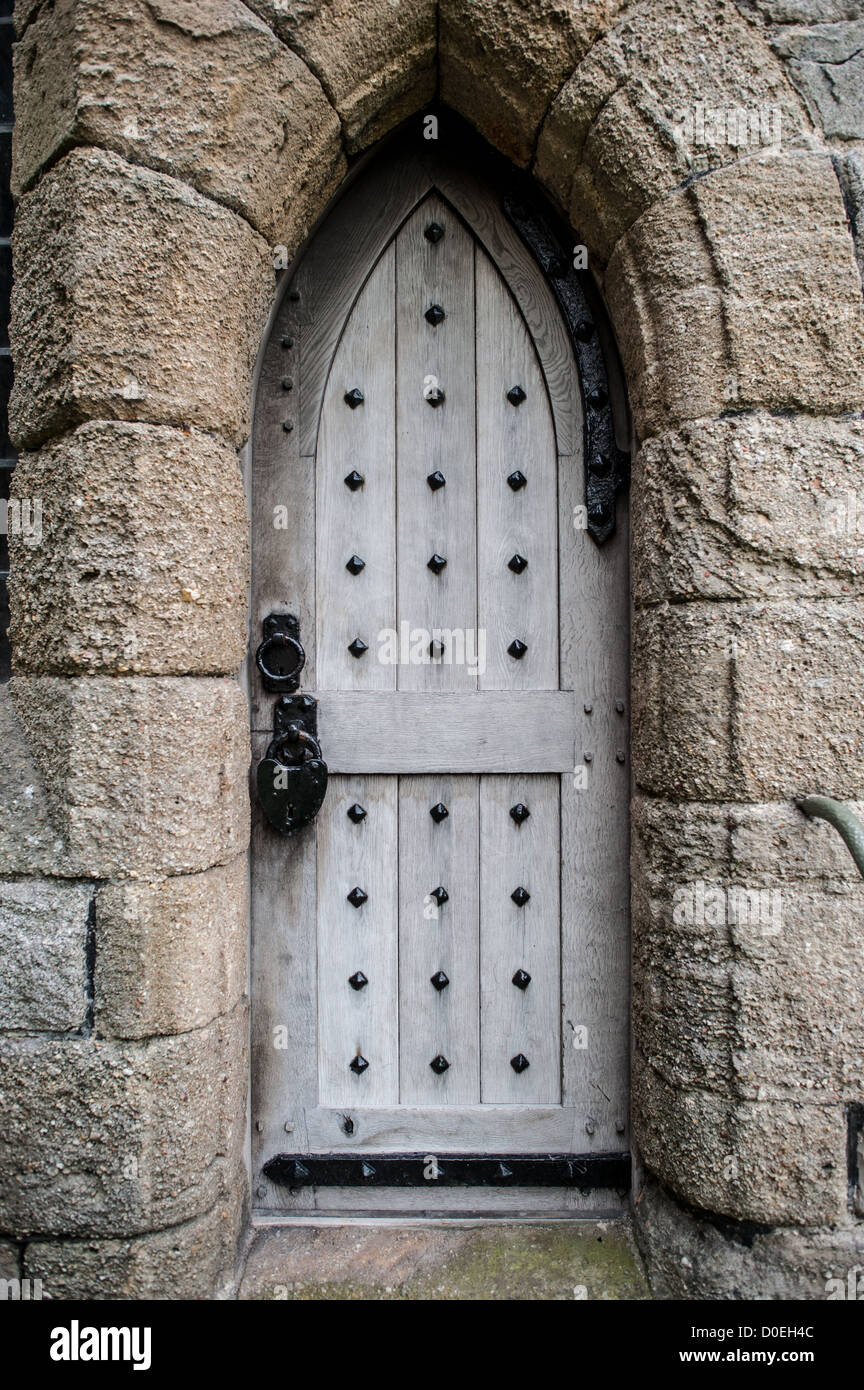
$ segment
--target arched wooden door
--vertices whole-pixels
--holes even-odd
[[[479,177],[427,153],[383,156],[346,192],[293,273],[264,355],[257,397],[253,453],[253,649],[269,614],[296,614],[306,655],[300,690],[316,697],[320,747],[330,770],[329,792],[313,825],[286,838],[255,809],[253,843],[253,1184],[258,1210],[611,1210],[620,1205],[621,1155],[627,1150],[627,589],[625,525],[600,549],[577,522],[584,496],[580,389],[570,339],[543,274]],[[272,740],[276,700],[250,666],[254,763]]]

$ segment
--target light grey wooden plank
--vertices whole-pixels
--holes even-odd
[[[482,777],[480,789],[480,863],[481,889],[480,964],[481,986],[481,1097],[488,1104],[548,1104],[560,1101],[560,1009],[559,780],[552,776],[516,777]],[[511,807],[521,802],[531,813],[520,825],[508,814]],[[529,1068],[517,1074],[510,1061],[520,1053],[529,1060]],[[512,982],[518,969],[532,977],[524,991]],[[521,908],[510,895],[521,886],[531,895]]]
[[[628,629],[629,618],[627,499],[618,499],[617,533],[600,548],[571,519],[584,497],[582,459],[560,459],[559,480],[561,546],[562,681],[574,686],[574,718],[577,740],[573,775],[561,777],[562,851],[562,963],[563,1095],[574,1116],[573,1147],[585,1151],[613,1151],[629,1148],[629,801],[630,797]]]
[[[477,254],[477,405],[479,422],[477,447],[478,623],[486,635],[487,666],[479,681],[482,689],[555,689],[558,684],[557,512],[555,439],[547,394],[536,353],[513,300],[496,269],[482,251]],[[518,468],[527,478],[527,485],[515,492],[505,480]],[[517,661],[507,650],[515,638],[528,645],[526,653]],[[506,392],[518,385],[526,395],[520,406],[511,404]],[[521,573],[512,573],[507,564],[515,554],[529,562]]]
[[[305,1123],[310,1152],[377,1150],[381,1152],[460,1152],[460,1147],[482,1153],[521,1153],[570,1152],[573,1126],[571,1114],[561,1106],[483,1104],[479,1105],[372,1107],[330,1108],[322,1105],[306,1112]],[[351,1134],[345,1133],[345,1115],[352,1120]],[[587,1151],[584,1143],[578,1151]]]
[[[331,1105],[393,1104],[398,1100],[398,1000],[397,795],[396,778],[337,778],[332,779],[318,822],[318,1001],[319,1093],[322,1103]],[[345,812],[356,801],[366,809],[367,817],[355,825]],[[369,896],[358,909],[346,897],[357,886]],[[358,1076],[348,1065],[360,1053],[370,1065]],[[347,982],[359,970],[369,982],[358,991]]]
[[[443,149],[427,153],[427,168],[437,187],[469,225],[487,254],[494,262],[517,302],[541,361],[554,416],[558,453],[577,453],[582,447],[582,411],[577,369],[565,326],[553,294],[539,265],[528,251],[502,211],[500,193],[485,182],[480,172],[458,168]]]
[[[478,851],[478,781],[476,777],[400,777],[399,804],[399,854],[400,916],[399,920],[400,1096],[401,1104],[449,1106],[480,1103],[478,986],[479,952],[478,887],[476,870]],[[437,825],[429,809],[440,801],[448,807],[449,816]],[[449,1060],[450,1068],[438,1075],[429,1064],[439,1054]],[[441,970],[450,983],[438,991],[430,981]],[[431,895],[440,885],[450,896],[440,907]]]
[[[349,1211],[356,1214],[422,1214],[426,1216],[511,1214],[526,1217],[574,1217],[612,1220],[627,1210],[627,1199],[618,1197],[614,1191],[603,1190],[583,1194],[576,1189],[556,1188],[525,1188],[508,1190],[499,1188],[451,1188],[434,1190],[432,1183],[423,1188],[384,1188],[370,1189],[321,1187],[314,1190],[315,1211],[321,1213]]]
[[[415,156],[410,154],[378,162],[350,187],[313,238],[292,281],[291,290],[300,296],[296,307],[304,328],[300,339],[301,385],[299,424],[299,444],[301,456],[315,455],[321,404],[330,367],[345,322],[371,271],[406,217],[431,188],[430,177]]]
[[[323,755],[334,772],[399,772],[419,774],[430,772],[495,772],[507,768],[522,772],[571,771],[574,762],[572,695],[559,691],[420,694],[415,692],[351,692],[319,690],[319,726]]]
[[[297,423],[299,328],[295,303],[284,300],[261,364],[254,416],[250,488],[252,582],[250,604],[250,642],[248,680],[252,728],[266,727],[271,718],[273,696],[264,690],[253,656],[262,638],[262,621],[270,612],[293,612],[299,617],[306,658],[304,681],[315,684],[315,603],[314,580],[315,491],[314,468],[310,461],[299,459]],[[282,345],[285,338],[293,340],[291,348]],[[292,383],[290,391],[283,388],[283,381]],[[282,428],[285,422],[295,427],[288,431]]]
[[[319,684],[344,689],[395,689],[397,668],[380,661],[379,632],[395,628],[395,470],[394,423],[395,397],[394,250],[391,246],[381,258],[351,314],[331,369],[322,412],[317,461],[317,639]],[[366,478],[365,485],[352,492],[343,479],[354,468]],[[352,410],[343,397],[354,388],[363,392],[364,402]],[[358,636],[369,649],[357,660],[348,647]],[[345,567],[355,553],[366,565],[357,575]]]
[[[397,366],[398,618],[413,631],[424,633],[423,661],[399,665],[398,684],[401,690],[452,690],[477,688],[476,665],[452,658],[452,649],[429,661],[428,645],[442,629],[474,633],[477,625],[476,568],[474,241],[448,205],[434,195],[427,198],[399,232],[396,245]],[[437,243],[429,241],[423,231],[435,220],[445,233]],[[429,489],[426,476],[439,470],[448,481],[436,491]],[[443,310],[445,318],[435,326],[424,317],[433,305]],[[446,559],[446,567],[437,574],[427,567],[433,554]],[[433,408],[426,396],[435,389],[444,390],[444,402]]]

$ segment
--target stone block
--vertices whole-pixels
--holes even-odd
[[[0,882],[0,1025],[1,1029],[62,1032],[82,1029],[85,1025],[89,1000],[87,961],[88,922],[94,889],[88,884],[23,879]]]

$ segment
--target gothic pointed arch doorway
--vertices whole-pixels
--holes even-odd
[[[250,690],[255,785],[252,866],[253,1000],[252,1179],[259,1215],[309,1211],[608,1212],[622,1208],[628,1173],[628,613],[626,501],[604,477],[618,467],[607,384],[588,379],[578,355],[591,337],[594,371],[604,330],[596,301],[574,314],[575,276],[550,256],[547,234],[484,160],[406,139],[394,142],[354,177],[291,271],[261,360],[250,475],[253,534]]]

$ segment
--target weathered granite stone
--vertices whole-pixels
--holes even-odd
[[[850,21],[812,24],[806,27],[785,27],[773,34],[773,47],[786,60],[789,77],[804,99],[815,122],[821,126],[827,136],[854,139],[864,137],[864,17]]]
[[[37,543],[25,536],[12,537],[11,637],[18,672],[38,674],[226,674],[236,672],[245,656],[248,558],[245,498],[235,450],[198,430],[104,421],[88,423],[20,460],[13,479],[13,491],[22,498],[40,499],[42,535]]]
[[[22,879],[0,882],[0,1029],[54,1032],[81,1030],[86,1023],[89,1000],[87,961],[88,921],[93,895],[93,885]]]

